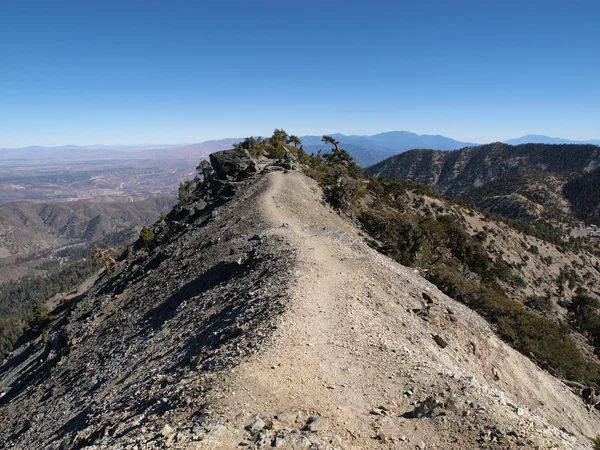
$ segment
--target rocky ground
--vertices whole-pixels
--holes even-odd
[[[598,413],[591,411],[567,387],[499,340],[481,317],[446,296],[411,269],[401,266],[366,245],[360,232],[325,205],[317,183],[298,172],[277,171],[247,180],[222,183],[232,200],[192,205],[172,211],[166,232],[157,235],[156,248],[132,250],[109,280],[105,274],[87,292],[58,306],[46,344],[41,337],[20,347],[0,370],[0,448],[120,449],[183,448],[383,448],[429,449],[466,448],[589,448],[598,431]]]

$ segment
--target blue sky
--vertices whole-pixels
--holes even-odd
[[[600,138],[600,4],[597,0],[563,1],[502,0],[444,1],[232,1],[206,2],[196,1],[26,0],[0,3],[0,147],[76,144],[180,143],[269,133],[277,126],[297,135],[330,133],[365,134],[394,130],[443,135],[462,140],[489,142],[532,133],[575,139]]]

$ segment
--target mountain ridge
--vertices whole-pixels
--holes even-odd
[[[305,446],[388,448],[392,445],[474,448],[484,445],[494,449],[516,444],[525,448],[561,446],[582,450],[596,434],[597,411],[589,411],[569,388],[501,341],[479,315],[443,294],[415,270],[404,267],[370,248],[363,233],[324,203],[322,188],[304,174],[269,168],[278,171],[248,180],[216,181],[211,202],[179,205],[167,216],[167,224],[150,245],[139,241],[119,258],[113,274],[103,273],[88,289],[62,303],[48,323],[48,342],[41,337],[15,350],[13,357],[0,366],[0,409],[9,420],[0,422],[0,445],[35,448],[110,448],[133,445],[143,448],[238,448],[240,443],[261,448]],[[430,317],[426,320],[416,313],[426,308]]]
[[[512,145],[516,145],[530,143],[555,144],[587,144],[600,145],[600,139],[579,140],[575,140],[567,139],[556,137],[551,137],[543,135],[538,135],[530,134],[523,136],[503,141],[504,143]]]
[[[548,172],[570,173],[574,172],[581,173],[588,172],[600,167],[600,147],[590,144],[522,144],[515,146],[502,143],[494,143],[480,146],[464,148],[458,151],[414,150],[390,158],[366,169],[366,173],[370,175],[412,180],[451,196],[461,196],[469,191],[507,175],[530,169],[536,169]]]

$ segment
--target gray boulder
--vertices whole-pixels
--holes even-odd
[[[232,181],[239,181],[254,176],[258,170],[256,162],[246,149],[233,149],[213,153],[209,155],[210,161],[215,173],[217,179]]]

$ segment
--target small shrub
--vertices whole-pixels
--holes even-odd
[[[267,157],[273,159],[277,159],[279,160],[284,158],[286,153],[286,149],[283,143],[279,143],[275,146],[270,145],[267,149]]]
[[[324,190],[327,201],[334,207],[343,210],[348,210],[353,203],[357,195],[360,185],[360,181],[350,175],[346,166],[338,165],[330,168],[326,176],[326,184]]]
[[[479,231],[474,237],[477,241],[481,242],[485,242],[487,238],[487,233],[484,231]]]
[[[553,306],[551,300],[551,296],[548,294],[544,296],[530,296],[525,300],[525,304],[535,310],[545,313],[551,312],[553,310]]]
[[[144,226],[140,232],[140,236],[139,237],[144,247],[148,247],[152,245],[154,241],[155,237],[155,233],[151,230]]]
[[[32,326],[37,326],[41,325],[46,322],[48,318],[49,310],[45,303],[41,301],[37,301],[32,309],[32,314],[30,324]]]
[[[569,320],[577,330],[595,340],[598,336],[600,339],[600,317],[599,315],[600,301],[596,298],[579,289],[576,295],[572,298],[571,303],[567,306]]]
[[[178,199],[180,204],[185,205],[191,203],[195,200],[195,196],[193,192],[194,188],[194,180],[187,180],[180,183],[178,190]]]

